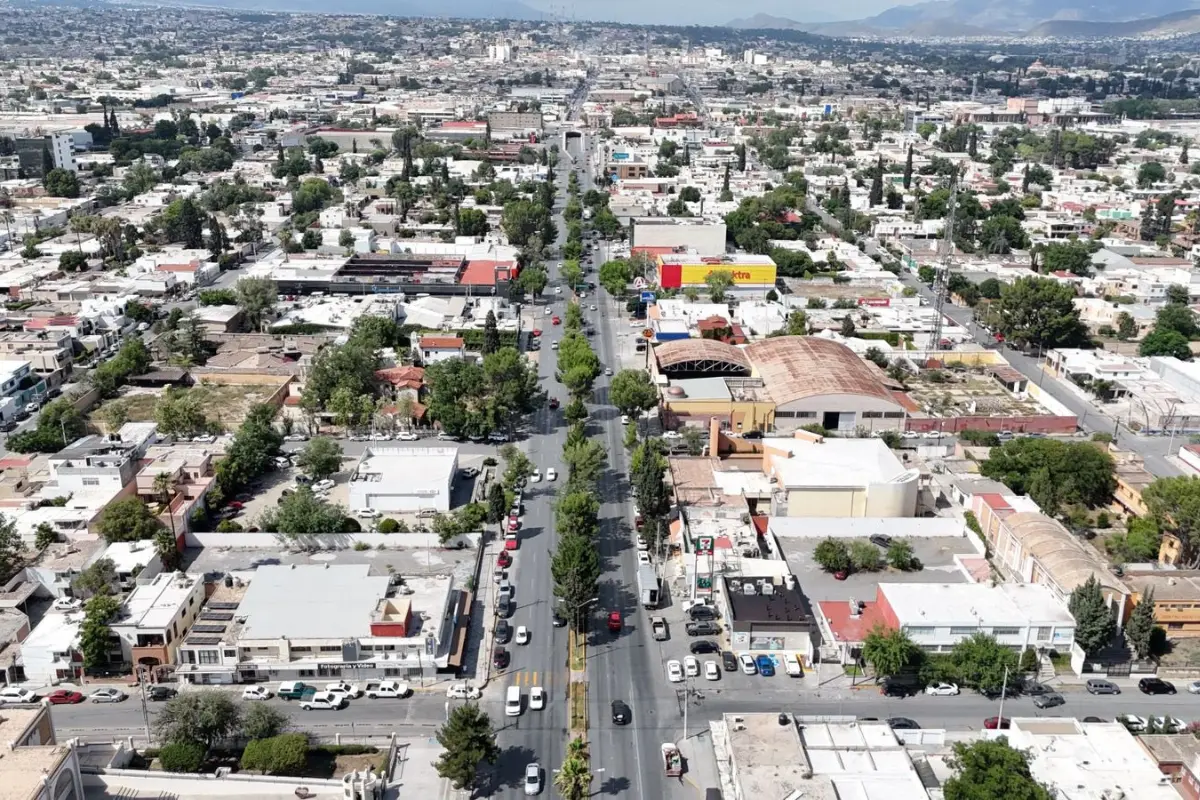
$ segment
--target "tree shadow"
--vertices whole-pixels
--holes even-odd
[[[610,794],[615,795],[630,789],[631,785],[631,781],[627,778],[622,776],[620,777],[615,776],[606,779],[600,784],[598,794]]]
[[[487,796],[505,787],[514,789],[520,787],[523,783],[526,766],[537,759],[532,749],[523,745],[515,745],[503,749],[496,764],[481,783],[482,784],[472,797]]]

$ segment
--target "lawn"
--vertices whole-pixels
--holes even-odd
[[[588,725],[587,690],[587,684],[582,682],[571,682],[569,686],[569,729],[574,735],[586,736]]]
[[[276,386],[198,384],[188,390],[199,397],[206,418],[219,423],[226,431],[232,431],[239,425],[249,407],[254,403],[264,401],[276,390]],[[142,389],[129,389],[117,398],[108,400],[93,410],[90,417],[99,426],[104,418],[103,410],[114,403],[125,406],[129,422],[153,421],[155,406],[161,394],[158,390]]]

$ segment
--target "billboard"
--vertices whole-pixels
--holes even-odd
[[[662,264],[659,269],[659,285],[665,288],[677,288],[687,286],[703,286],[708,275],[715,271],[726,271],[732,273],[734,286],[775,285],[777,269],[773,264],[738,265],[734,264],[702,264]]]

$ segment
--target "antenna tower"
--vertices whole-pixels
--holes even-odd
[[[940,349],[944,317],[944,308],[949,291],[948,287],[951,256],[954,248],[953,237],[956,210],[957,174],[950,178],[950,193],[944,227],[941,252],[933,286],[935,319],[931,340],[931,353]],[[932,355],[927,358],[927,363],[935,360]]]

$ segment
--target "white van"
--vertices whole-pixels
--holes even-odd
[[[505,716],[520,716],[522,709],[521,692],[519,686],[509,686],[506,693],[505,712]]]
[[[781,658],[787,673],[790,677],[803,677],[803,671],[799,662],[797,654],[792,653],[783,653]]]

